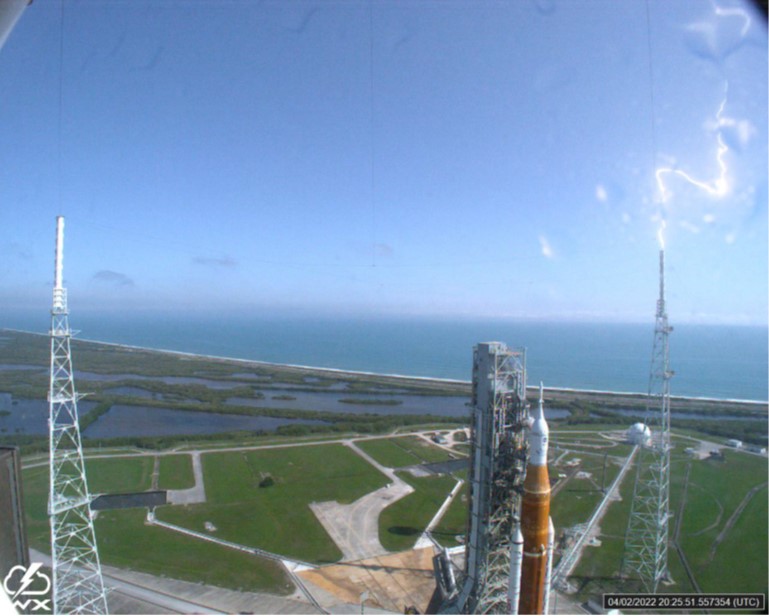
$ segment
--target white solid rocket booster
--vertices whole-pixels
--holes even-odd
[[[508,587],[508,613],[514,616],[518,614],[518,610],[520,595],[521,572],[523,559],[523,537],[520,527],[520,523],[516,523],[513,535],[513,541],[511,546],[510,565],[510,571]]]
[[[549,606],[551,586],[555,531],[551,516],[549,520],[546,573],[544,586],[543,609],[543,614],[549,614]]]

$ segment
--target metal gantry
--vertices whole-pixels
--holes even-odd
[[[510,570],[510,557],[514,523],[519,516],[521,494],[527,459],[524,425],[528,415],[526,395],[525,349],[508,349],[502,342],[480,343],[474,349],[472,392],[473,412],[471,438],[469,514],[464,578],[460,583],[460,590],[453,603],[453,610],[466,614],[507,614],[507,594]]]
[[[56,262],[50,337],[51,343],[49,402],[50,487],[48,509],[51,531],[54,614],[107,614],[107,604],[90,505],[91,499],[87,485],[77,408],[78,397],[74,383],[71,353],[71,333],[68,320],[67,295],[62,283],[63,233],[63,217],[57,217]]]
[[[640,446],[637,458],[634,491],[625,539],[622,569],[623,576],[638,576],[647,592],[656,593],[661,580],[668,578],[668,545],[670,466],[670,380],[673,374],[669,366],[669,335],[673,328],[669,326],[665,303],[664,262],[664,248],[659,251],[659,298],[657,302],[654,339],[649,386],[649,405],[647,409],[645,422],[651,431],[651,442],[646,446]]]

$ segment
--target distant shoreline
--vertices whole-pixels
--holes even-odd
[[[319,373],[328,373],[336,377],[378,377],[406,381],[410,380],[425,384],[450,384],[470,387],[472,381],[435,377],[406,375],[394,373],[383,373],[293,364],[287,364],[251,359],[247,359],[155,348],[81,338],[76,338],[76,341],[112,347],[132,351],[167,354],[184,358],[201,359],[239,364],[281,368]],[[558,387],[545,387],[545,392],[556,398],[572,395],[600,398],[608,396],[616,398],[646,399],[647,393],[606,390],[598,390]],[[742,399],[671,395],[671,402],[716,404],[723,403],[738,405],[769,407],[769,401]],[[0,332],[5,331],[47,337],[48,334],[10,328],[0,328]],[[527,385],[527,394],[538,393],[539,387],[534,385]]]

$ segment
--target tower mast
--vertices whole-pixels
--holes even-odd
[[[640,445],[631,511],[626,532],[622,571],[624,575],[638,575],[647,593],[656,593],[660,582],[668,576],[668,536],[670,469],[670,380],[673,374],[669,366],[669,335],[673,328],[669,326],[665,303],[665,260],[664,245],[660,240],[659,263],[659,296],[657,303],[654,340],[649,385],[646,424],[651,430],[651,442],[648,446]]]
[[[72,365],[66,289],[63,285],[63,253],[64,217],[58,216],[57,222],[54,283],[50,338],[51,342],[49,404],[50,487],[48,509],[51,531],[54,614],[107,614],[106,592],[104,588],[90,505],[91,499],[87,484],[77,409],[78,395],[75,390]]]
[[[469,514],[464,578],[457,596],[450,605],[442,606],[441,613],[482,614],[509,614],[508,589],[510,581],[511,557],[521,533],[515,534],[519,526],[521,502],[527,459],[527,445],[523,430],[529,415],[526,393],[525,349],[509,349],[500,341],[476,344],[473,361],[472,401],[473,411],[471,437]]]

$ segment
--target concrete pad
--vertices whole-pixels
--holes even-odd
[[[193,473],[195,482],[195,486],[191,488],[182,490],[167,490],[167,500],[169,504],[193,504],[206,502],[206,497],[202,469],[201,456],[201,452],[191,452],[192,459]]]
[[[344,560],[353,561],[388,553],[379,540],[379,514],[388,506],[414,490],[410,485],[399,479],[389,485],[366,495],[348,505],[342,505],[334,501],[310,504],[311,509],[344,555]]]
[[[349,505],[342,505],[335,501],[309,504],[311,509],[343,554],[343,560],[354,561],[387,553],[379,540],[379,516],[383,509],[405,496],[413,492],[414,488],[397,476],[393,469],[384,467],[349,440],[342,442],[392,481],[389,485],[363,496]]]
[[[430,547],[351,562],[327,566],[298,573],[311,590],[321,605],[333,613],[340,613],[338,608],[344,605],[360,605],[362,593],[368,593],[364,608],[367,613],[371,608],[403,614],[407,607],[415,607],[419,613],[425,613],[436,588],[433,570],[434,549]]]

